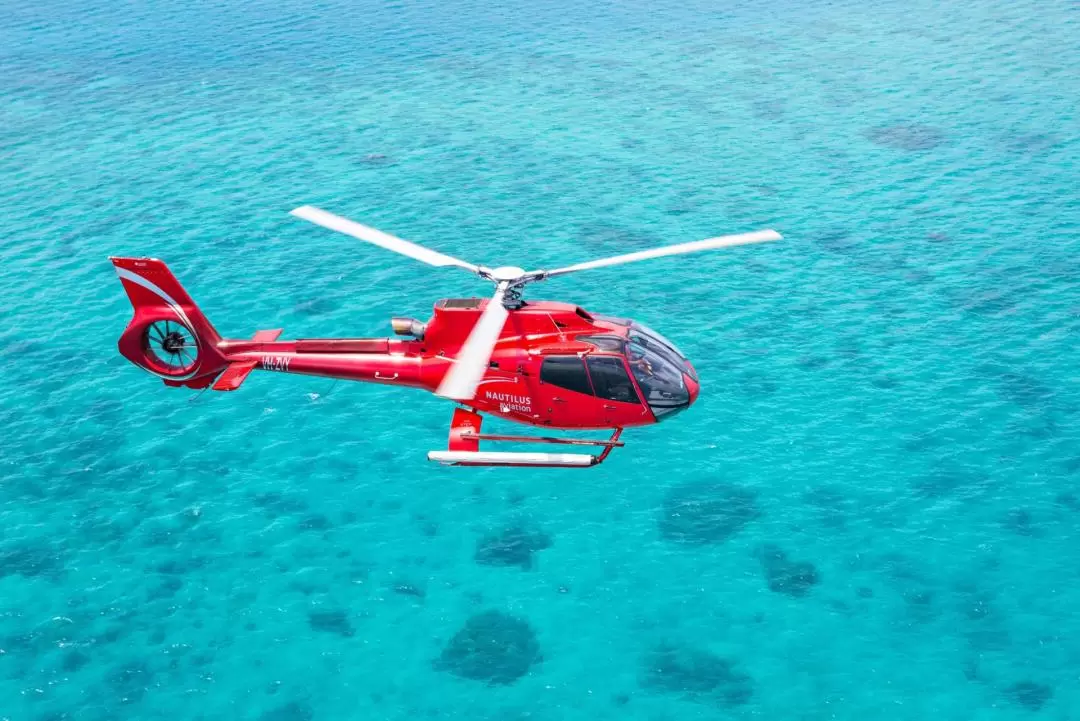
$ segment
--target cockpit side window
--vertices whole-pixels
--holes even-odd
[[[592,396],[593,392],[582,358],[575,356],[549,356],[544,359],[541,368],[541,382],[551,384],[562,388]]]
[[[627,372],[622,358],[607,356],[597,356],[589,355],[587,359],[589,373],[596,391],[596,395],[604,399],[628,403],[640,403],[639,399]]]
[[[595,346],[598,350],[607,351],[622,352],[624,340],[617,336],[598,335],[594,336],[579,336],[577,340],[589,343]]]

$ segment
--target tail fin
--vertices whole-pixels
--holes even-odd
[[[160,377],[169,385],[184,385],[195,388],[205,388],[228,364],[218,347],[221,337],[166,265],[158,259],[110,257],[135,312],[134,316],[118,343],[122,355],[136,365]]]

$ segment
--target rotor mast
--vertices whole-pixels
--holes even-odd
[[[480,265],[478,273],[479,277],[495,282],[497,290],[501,288],[503,293],[503,306],[509,310],[519,309],[523,304],[522,297],[524,286],[528,281],[526,271],[522,268],[511,266],[504,266],[492,269]]]

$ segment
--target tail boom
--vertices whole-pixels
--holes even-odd
[[[237,366],[249,366],[253,369],[325,377],[347,380],[428,388],[431,382],[426,376],[425,366],[421,358],[414,355],[351,352],[347,353],[298,352],[295,346],[305,341],[281,342],[280,349],[264,346],[261,350],[231,353],[226,357]],[[231,368],[222,376],[221,383],[232,372]]]

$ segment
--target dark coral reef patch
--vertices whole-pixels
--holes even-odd
[[[878,145],[910,152],[914,152],[933,149],[945,143],[947,138],[944,132],[935,127],[919,124],[905,124],[871,128],[865,131],[865,136],[872,142]]]
[[[765,544],[756,552],[761,562],[768,586],[771,591],[797,598],[806,596],[819,581],[819,575],[814,565],[808,561],[795,561],[790,559],[785,551],[774,544]]]
[[[433,665],[436,671],[445,671],[462,678],[485,682],[490,685],[511,685],[529,672],[533,665],[542,661],[541,651],[534,631],[526,620],[500,611],[488,610],[472,615],[464,625],[449,641]]]
[[[473,559],[480,565],[501,566],[516,566],[526,570],[533,568],[533,557],[535,552],[549,548],[553,542],[548,534],[519,522],[487,535],[478,542]]]
[[[1016,704],[1031,711],[1038,711],[1049,701],[1053,694],[1053,689],[1049,686],[1031,681],[1022,681],[1009,686],[1005,692],[1007,697]]]
[[[355,632],[354,628],[346,612],[342,610],[309,611],[309,626],[314,630],[336,634],[343,637],[352,637]]]
[[[749,676],[737,670],[734,663],[710,652],[698,648],[662,645],[652,650],[645,658],[641,686],[645,689],[686,696],[692,700],[717,702],[726,707],[741,706],[748,702],[753,694],[752,682]]]
[[[686,545],[702,545],[720,543],[728,540],[761,515],[754,491],[736,485],[718,482],[698,482],[678,486],[671,490],[664,499],[658,524],[660,535],[665,540]]]

